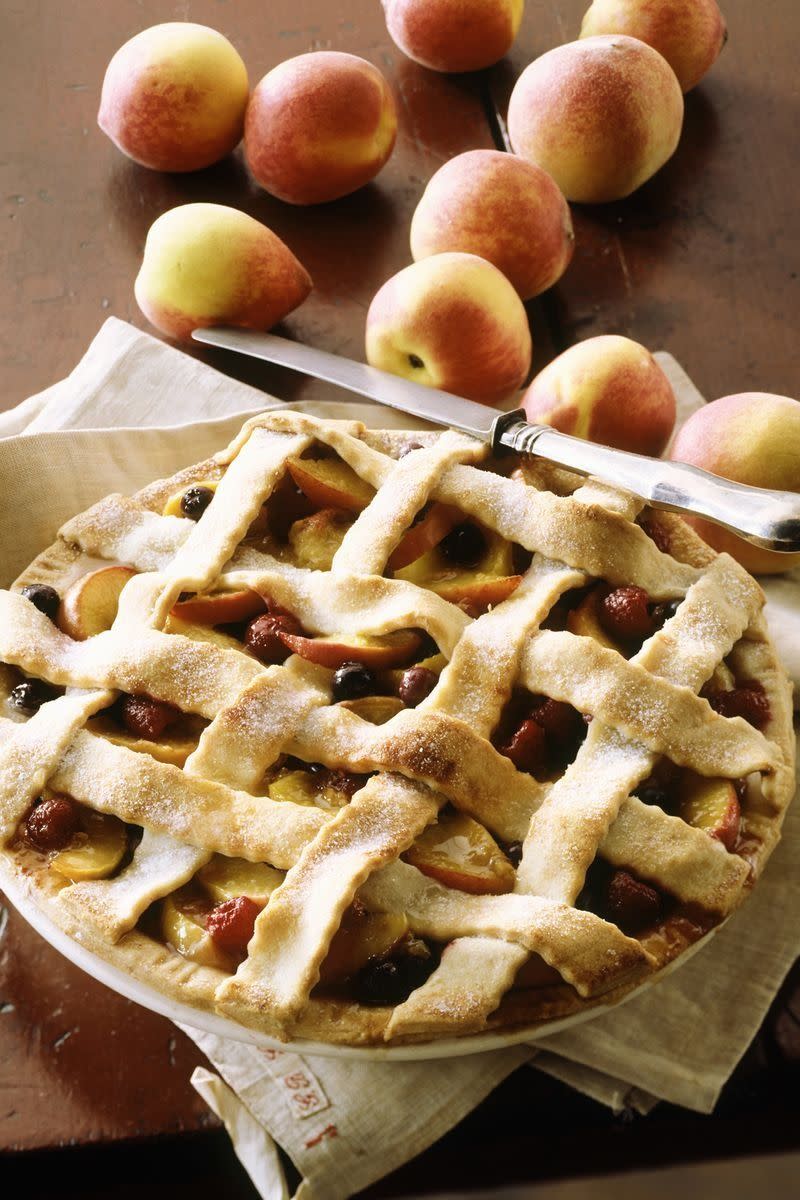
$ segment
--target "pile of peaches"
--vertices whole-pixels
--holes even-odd
[[[532,341],[524,303],[555,284],[570,264],[575,241],[568,202],[600,204],[626,197],[656,173],[677,149],[684,117],[683,93],[695,86],[715,62],[728,35],[716,0],[593,0],[577,40],[550,50],[526,67],[513,89],[508,110],[509,153],[479,148],[454,157],[431,177],[414,213],[410,233],[411,264],[387,281],[373,298],[366,320],[366,360],[384,370],[488,404],[505,404],[525,384],[531,368]],[[205,26],[177,21],[148,28],[121,47],[107,67],[98,121],[121,151],[147,168],[173,172],[195,171],[219,161],[244,140],[244,157],[256,183],[287,204],[312,205],[333,201],[367,184],[384,167],[396,143],[397,117],[391,89],[376,66],[350,54],[327,51],[305,53],[270,70],[251,93],[245,63],[225,36]],[[134,292],[142,311],[159,330],[180,340],[197,328],[218,323],[267,330],[307,299],[313,280],[286,244],[264,225],[234,207],[189,203],[164,213],[150,228]],[[675,398],[668,380],[648,350],[627,338],[606,335],[579,343],[554,360],[530,385],[522,401],[530,419],[604,444],[651,455],[663,454],[675,427]],[[800,404],[785,397],[751,393],[715,401],[687,421],[673,445],[671,455],[742,483],[800,491]],[[522,20],[524,0],[383,0],[388,31],[402,52],[429,69],[446,72],[475,71],[492,65],[509,50]],[[698,522],[698,530],[715,548],[728,550],[753,571],[777,571],[799,563],[755,548],[719,528]]]

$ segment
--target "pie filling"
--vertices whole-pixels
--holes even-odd
[[[299,661],[329,697],[327,708],[339,708],[377,730],[417,708],[426,719],[447,680],[448,654],[412,619],[386,633],[317,633],[307,612],[245,587],[179,594],[163,631],[245,656],[270,669]],[[384,578],[408,582],[458,607],[471,622],[503,605],[528,578],[533,553],[454,505],[434,499],[425,502],[386,559]],[[247,958],[260,915],[287,878],[286,867],[215,852],[179,887],[152,902],[138,919],[137,930],[197,964],[234,976]],[[285,472],[249,526],[239,552],[254,552],[287,567],[329,573],[350,531],[375,497],[375,488],[326,446],[316,443],[287,462]],[[400,1006],[436,972],[452,939],[437,940],[409,911],[377,908],[357,890],[323,956],[311,997],[336,997],[367,1006]],[[524,838],[459,801],[442,781],[434,815],[396,858],[438,886],[468,897],[504,897],[518,891],[518,869],[529,848]],[[51,872],[59,885],[116,879],[130,866],[143,829],[48,787],[25,814],[11,844],[33,867]],[[534,810],[578,760],[597,715],[574,708],[560,691],[531,690],[520,679],[497,702],[493,728],[487,732],[498,771],[514,770]],[[540,619],[541,636],[582,638],[634,666],[644,647],[677,616],[686,589],[653,598],[640,586],[584,575],[584,581],[564,589]],[[649,776],[636,786],[633,800],[702,831],[732,855],[749,856],[748,817],[760,775],[740,780],[700,774],[660,753]],[[588,867],[574,907],[614,926],[629,938],[643,940],[682,918],[702,931],[714,922],[713,914],[672,894],[662,878],[605,858],[602,845]],[[142,692],[117,692],[113,702],[90,718],[85,729],[109,742],[181,769],[204,748],[211,719]],[[335,817],[362,795],[379,768],[349,751],[324,763],[305,760],[296,738],[291,752],[280,752],[250,794]],[[87,554],[87,572],[77,573],[62,595],[43,583],[23,589],[29,601],[77,643],[112,629],[122,593],[137,571],[114,560],[98,568]],[[715,713],[763,731],[771,716],[768,695],[759,680],[738,677],[724,658],[699,694]],[[8,666],[5,670],[3,716],[25,722],[66,689]],[[198,477],[167,498],[161,515],[197,522],[212,510],[220,480]],[[515,989],[572,988],[570,977],[532,950],[515,975]],[[669,550],[659,525],[641,524],[663,553]]]

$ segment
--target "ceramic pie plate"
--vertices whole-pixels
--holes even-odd
[[[548,1037],[567,1028],[616,1010],[620,1004],[641,994],[667,977],[708,943],[724,922],[712,929],[659,972],[649,977],[611,1007],[599,1005],[558,1020],[505,1033],[474,1034],[466,1037],[392,1046],[346,1046],[302,1040],[283,1042],[224,1017],[176,1001],[109,963],[68,935],[28,896],[10,871],[4,871],[0,862],[0,885],[4,894],[27,923],[59,953],[94,979],[128,999],[175,1022],[218,1037],[226,1038],[264,1048],[364,1061],[417,1061],[456,1057],[502,1049]]]
[[[216,1036],[259,1046],[366,1061],[416,1061],[460,1056],[499,1049],[544,1038],[584,1021],[608,1013],[620,1003],[640,994],[663,979],[708,942],[721,923],[693,942],[663,968],[634,987],[619,988],[578,1011],[562,1017],[531,1024],[520,1024],[507,1031],[493,1031],[432,1041],[382,1046],[351,1046],[301,1039],[285,1043],[219,1014],[177,1000],[114,965],[64,931],[48,913],[46,900],[41,906],[30,895],[23,881],[0,860],[0,886],[16,909],[46,941],[87,974],[123,996],[172,1020]],[[319,402],[291,407],[326,419],[354,419],[374,428],[420,429],[425,423],[370,404],[347,402]]]

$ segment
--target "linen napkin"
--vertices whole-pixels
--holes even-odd
[[[700,953],[669,978],[606,1014],[534,1043],[451,1059],[414,1062],[361,1061],[300,1053],[291,1048],[268,1050],[185,1027],[219,1073],[196,1070],[192,1082],[227,1127],[239,1157],[265,1200],[289,1197],[276,1143],[290,1157],[303,1180],[297,1194],[302,1200],[342,1200],[409,1160],[451,1128],[517,1066],[527,1061],[616,1109],[628,1105],[646,1112],[660,1097],[707,1112],[751,1039],[800,946],[796,917],[800,896],[794,865],[800,844],[800,810],[795,806],[787,817],[784,837],[753,897]],[[3,494],[4,528],[0,582],[7,584],[52,538],[61,522],[112,490],[129,491],[209,455],[231,437],[246,415],[281,403],[226,376],[111,317],[70,376],[0,418],[0,490]],[[767,582],[770,624],[785,663],[800,686],[800,575]],[[378,426],[420,425],[396,413],[361,403],[318,402],[293,406],[327,416],[355,416]],[[681,421],[703,401],[674,358],[657,355],[675,387]]]

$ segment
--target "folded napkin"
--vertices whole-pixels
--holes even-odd
[[[629,1105],[645,1112],[661,1098],[707,1112],[759,1026],[789,966],[800,952],[800,881],[794,868],[800,843],[800,806],[789,810],[783,838],[752,898],[695,958],[658,985],[641,992],[620,1007],[537,1042],[459,1058],[414,1062],[357,1062],[347,1058],[300,1054],[292,1049],[267,1050],[185,1027],[219,1073],[197,1070],[191,1082],[226,1125],[238,1155],[264,1200],[289,1197],[276,1142],[293,1162],[303,1180],[296,1194],[302,1200],[344,1200],[410,1159],[451,1128],[515,1068],[526,1061],[616,1109]],[[0,490],[3,494],[4,539],[0,557],[0,582],[5,585],[51,540],[62,521],[110,491],[129,491],[209,455],[231,437],[246,414],[280,404],[111,317],[70,376],[0,418]],[[765,582],[771,629],[789,670],[800,688],[800,573]],[[357,417],[378,426],[413,426],[413,419],[365,403],[319,403],[294,405],[321,415]],[[674,358],[660,353],[657,357],[673,381],[682,420],[703,401]]]

